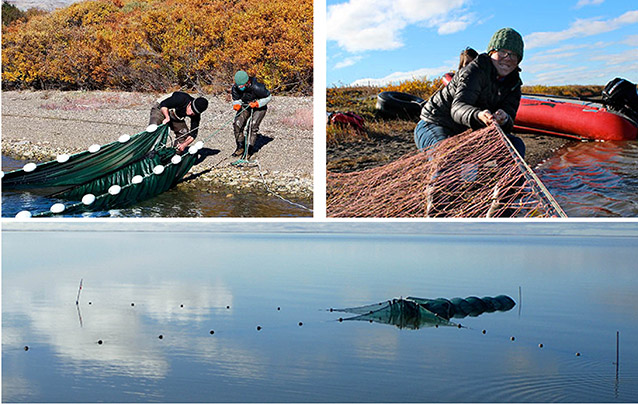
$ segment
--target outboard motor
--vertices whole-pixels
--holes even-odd
[[[603,90],[602,95],[603,102],[610,107],[609,109],[622,115],[630,119],[634,124],[638,126],[638,91],[635,83],[633,83],[621,78],[615,78],[607,84]]]

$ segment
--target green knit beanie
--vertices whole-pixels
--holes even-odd
[[[234,77],[235,83],[238,85],[243,85],[247,83],[249,79],[248,75],[245,71],[241,70],[237,71]]]
[[[511,28],[502,28],[493,35],[488,45],[487,50],[488,54],[495,50],[503,49],[507,49],[517,54],[519,58],[519,62],[522,60],[523,56],[524,45],[522,37],[518,32]]]

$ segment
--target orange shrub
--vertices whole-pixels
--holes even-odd
[[[394,91],[407,93],[416,96],[427,99],[443,85],[441,78],[436,78],[431,80],[425,79],[418,79],[408,80],[401,82],[397,85],[388,85],[379,89],[379,92],[384,91]]]
[[[174,0],[92,0],[74,4],[66,8],[16,21],[2,29],[2,81],[5,88],[115,89],[130,90],[164,90],[177,88],[222,89],[230,86],[235,70],[243,69],[256,76],[274,91],[312,92],[313,50],[312,41],[313,13],[311,0],[275,0],[260,2],[245,0],[215,0],[204,2],[186,2]]]

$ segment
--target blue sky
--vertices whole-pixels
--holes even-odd
[[[326,83],[328,87],[362,84],[382,84],[426,76],[431,79],[458,67],[458,54],[468,45],[483,53],[493,33],[502,27],[512,27],[524,36],[525,52],[521,65],[523,82],[530,85],[603,84],[618,76],[638,83],[638,0],[414,0],[327,0],[326,31]]]

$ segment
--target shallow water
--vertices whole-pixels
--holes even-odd
[[[633,140],[623,142],[586,142],[563,148],[539,167],[536,171],[539,177],[569,217],[638,217],[638,202],[636,198],[638,191],[638,144]]]
[[[312,212],[294,204],[299,204],[312,210],[312,200],[291,200],[292,204],[267,193],[264,189],[260,189],[255,192],[238,191],[231,188],[217,188],[213,194],[192,189],[174,188],[153,198],[141,202],[131,207],[106,211],[102,211],[66,216],[109,217],[264,217],[312,217]],[[27,210],[33,213],[38,212],[46,212],[53,204],[64,201],[59,199],[48,197],[52,192],[22,191],[3,190],[2,197],[2,217],[13,217],[22,210]],[[11,159],[3,155],[2,160],[3,170],[7,171],[12,169],[21,168],[26,162]]]
[[[543,233],[518,232],[509,225],[466,223],[466,228],[480,226],[483,233],[471,236],[455,235],[349,234],[347,224],[337,232],[278,233],[279,224],[257,234],[204,231],[185,232],[57,231],[4,231],[2,239],[3,401],[234,402],[406,402],[493,401],[634,402],[638,400],[638,279],[635,275],[638,237],[593,236],[591,224],[586,236],[560,235],[561,225],[539,227]],[[513,310],[457,319],[464,328],[444,327],[412,330],[376,323],[337,320],[348,315],[327,310],[370,304],[401,296],[436,297],[498,296],[509,294],[517,303]],[[620,363],[616,375],[616,331],[620,331]],[[79,304],[75,305],[80,279],[84,279]],[[609,222],[599,234],[608,234]]]

